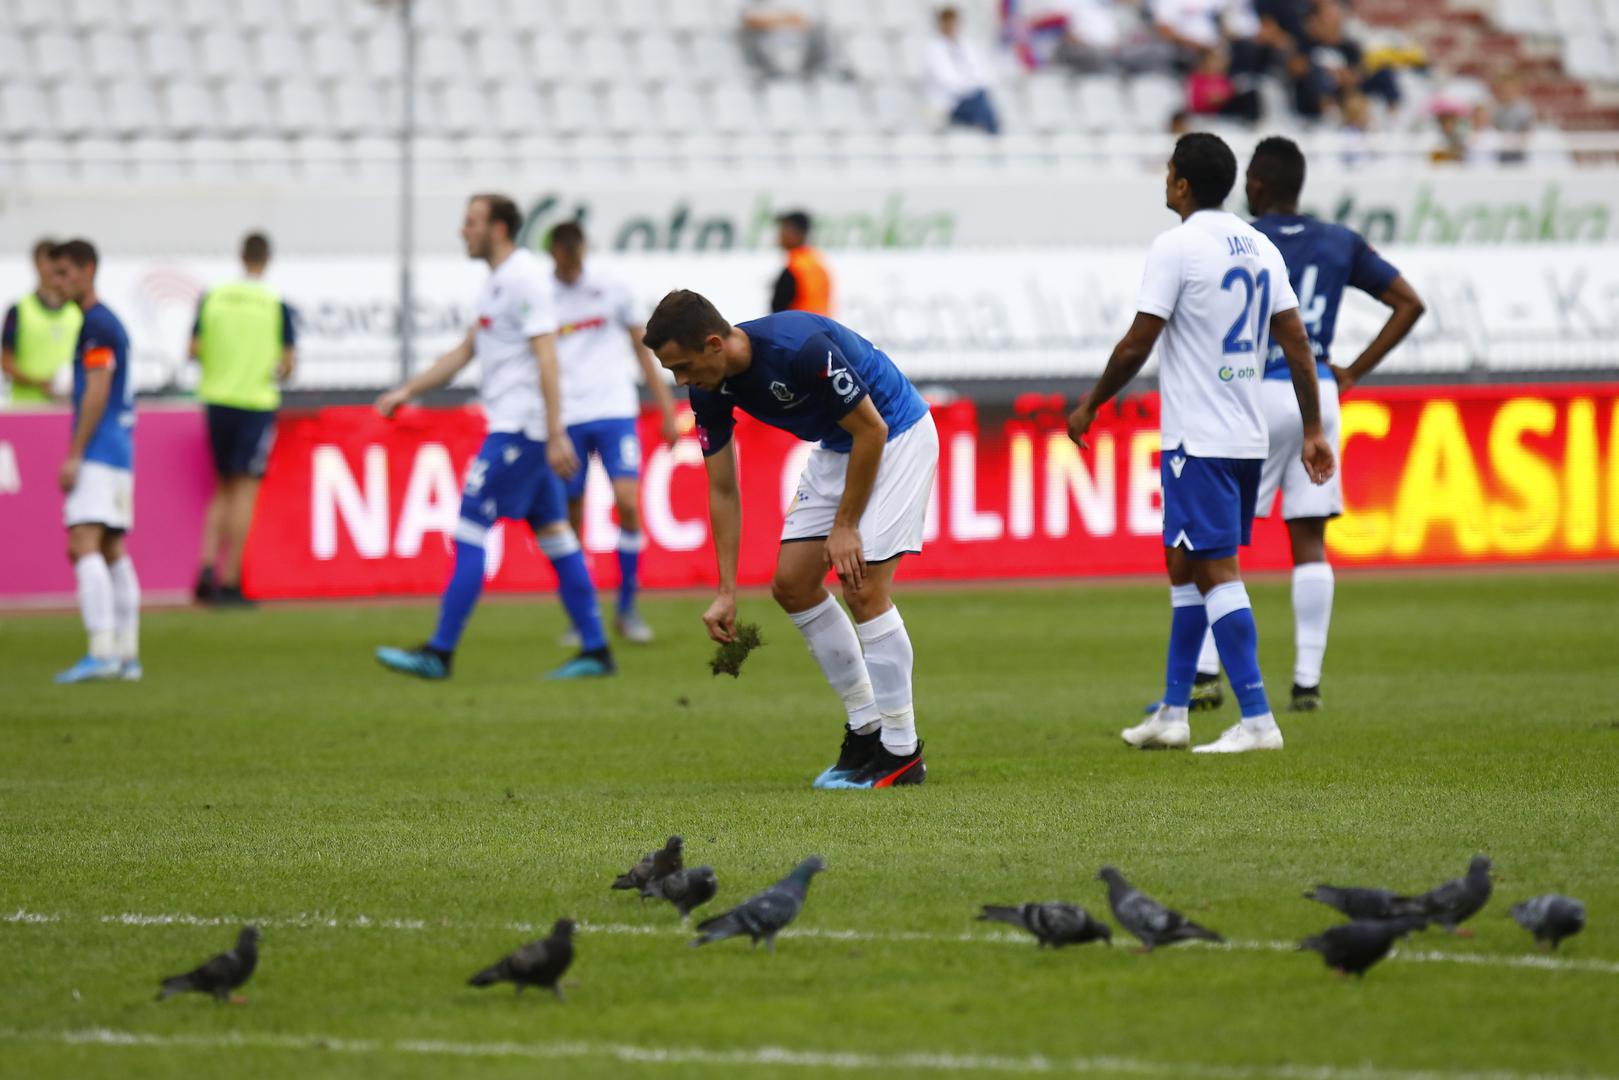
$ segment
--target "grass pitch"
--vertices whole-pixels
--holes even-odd
[[[145,619],[145,683],[57,688],[48,679],[83,647],[75,617],[23,617],[0,622],[0,1074],[11,1076],[683,1076],[1079,1072],[1094,1076],[1375,1078],[1619,1074],[1619,655],[1611,619],[1619,590],[1611,573],[1341,579],[1321,715],[1283,719],[1286,751],[1225,759],[1127,751],[1115,734],[1160,687],[1168,609],[1161,584],[901,594],[918,659],[917,705],[932,774],[920,790],[814,793],[807,784],[837,751],[841,713],[786,619],[761,596],[741,604],[769,640],[735,681],[711,677],[697,598],[647,600],[657,645],[619,650],[623,674],[607,683],[544,684],[563,618],[552,600],[488,604],[476,614],[450,683],[429,685],[384,673],[369,651],[426,637],[431,605],[156,612]],[[1335,921],[1299,893],[1318,880],[1419,890],[1461,873],[1475,851],[1496,860],[1497,890],[1469,941],[1427,932],[1359,983],[1279,946]],[[671,911],[607,889],[614,875],[673,831],[722,881],[712,913],[774,880],[812,851],[829,861],[774,959],[735,941],[688,950]],[[980,903],[1062,898],[1106,911],[1096,868],[1105,861],[1241,947],[1180,946],[1142,957],[1122,947],[1039,951],[972,920]],[[465,987],[469,975],[563,914],[584,921],[567,1001]],[[260,967],[240,1007],[192,996],[156,1004],[157,981],[227,947],[242,919],[264,925]],[[1549,966],[1518,966],[1534,945],[1504,914],[1510,901],[1552,889],[1584,898],[1591,923]],[[1253,586],[1272,698],[1285,698],[1293,658],[1286,583]],[[1232,701],[1193,724],[1199,742],[1236,719]]]

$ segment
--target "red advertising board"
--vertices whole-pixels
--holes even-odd
[[[1342,403],[1347,514],[1328,531],[1332,560],[1342,565],[1393,566],[1619,558],[1619,385],[1382,388],[1357,391]],[[994,417],[964,401],[935,407],[942,454],[924,555],[907,561],[908,579],[967,580],[1157,572],[1162,562],[1156,395],[1131,398],[1106,412],[1087,451],[1075,449],[1063,433],[1061,400],[1032,395]],[[259,597],[437,593],[449,573],[461,478],[484,433],[477,410],[406,410],[392,423],[364,407],[286,415],[281,425],[248,551],[244,586]],[[696,586],[713,581],[701,452],[690,433],[671,448],[658,444],[655,418],[646,417],[642,511],[649,546],[642,561],[645,586]],[[783,433],[744,419],[738,427],[744,511],[741,577],[746,585],[769,581],[784,512],[808,447]],[[554,579],[524,526],[510,522],[490,537],[490,585],[497,590],[547,589]],[[588,495],[585,539],[599,586],[616,580],[615,539],[605,482]],[[1279,518],[1261,522],[1243,563],[1253,569],[1284,567],[1288,550]]]

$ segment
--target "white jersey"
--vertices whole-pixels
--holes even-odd
[[[632,294],[625,285],[587,270],[572,284],[554,280],[559,331],[558,348],[561,369],[564,422],[569,426],[598,420],[633,418],[640,412],[634,353],[628,334],[629,327],[642,325]]]
[[[480,368],[480,398],[490,432],[519,433],[542,442],[547,436],[545,408],[540,390],[538,364],[529,342],[535,336],[557,331],[551,274],[530,250],[518,248],[489,275],[475,302],[478,321],[473,352]]]
[[[1154,350],[1159,360],[1162,447],[1167,451],[1178,447],[1195,457],[1266,458],[1269,439],[1260,390],[1268,347],[1269,320],[1275,313],[1299,306],[1282,256],[1271,241],[1235,214],[1203,209],[1155,240],[1147,258],[1137,310],[1167,320]]]

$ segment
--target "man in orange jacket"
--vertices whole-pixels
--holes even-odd
[[[830,274],[821,253],[807,243],[812,221],[805,211],[792,211],[778,217],[780,247],[786,252],[786,265],[775,283],[771,305],[772,314],[787,310],[801,310],[825,316],[832,315],[832,290]]]

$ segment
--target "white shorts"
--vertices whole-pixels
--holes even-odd
[[[939,455],[938,431],[930,415],[886,444],[871,497],[859,524],[867,562],[882,562],[900,555],[920,553]],[[823,539],[830,534],[843,493],[849,455],[816,447],[811,453],[798,482],[798,487],[783,524],[782,543]]]
[[[1302,421],[1291,379],[1265,379],[1261,386],[1261,401],[1269,431],[1269,448],[1262,474],[1256,508],[1256,517],[1269,517],[1273,514],[1277,492],[1282,496],[1282,515],[1285,520],[1334,517],[1343,514],[1341,471],[1337,469],[1326,483],[1317,486],[1310,480],[1301,460],[1303,435]],[[1337,383],[1333,378],[1320,378],[1319,397],[1324,432],[1337,457],[1340,444],[1340,416]]]
[[[129,530],[133,523],[133,471],[86,460],[81,464],[75,486],[67,495],[64,506],[64,524],[69,527],[85,524],[97,524],[113,530]]]

